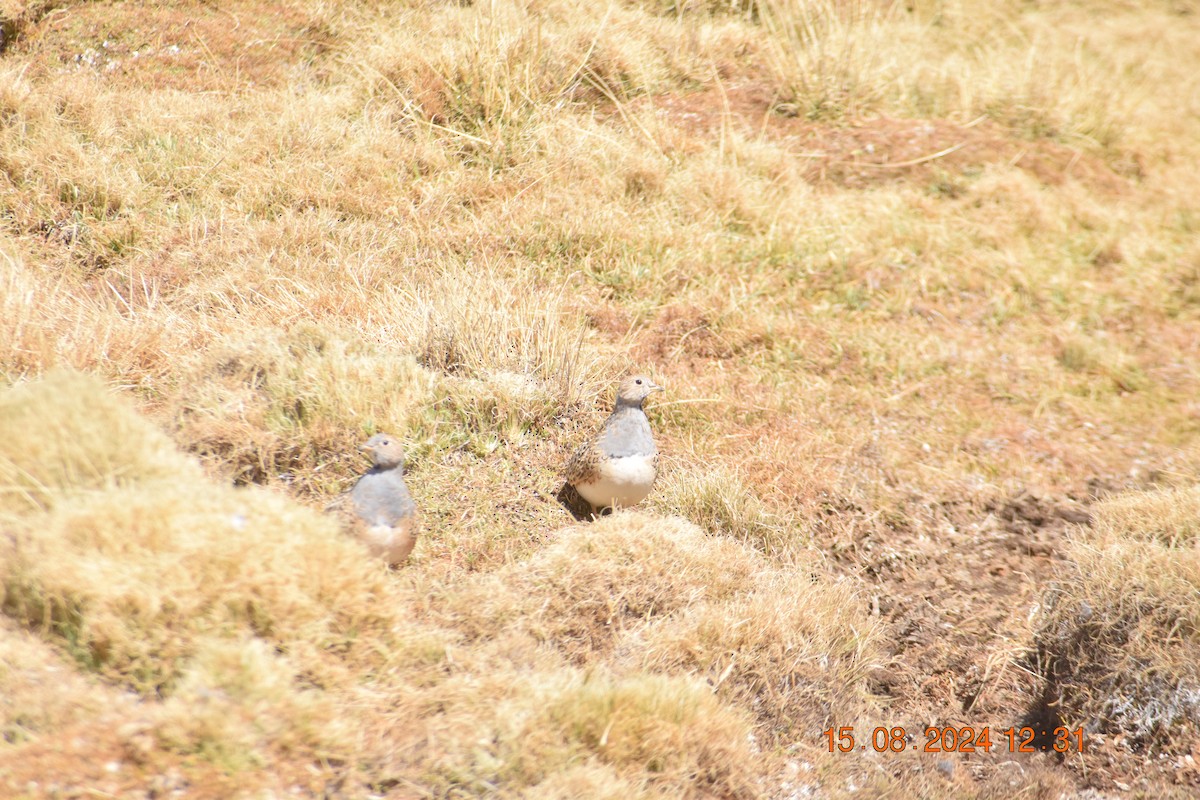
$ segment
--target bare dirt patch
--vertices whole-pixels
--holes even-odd
[[[232,2],[217,5],[188,2],[170,5],[107,3],[66,4],[47,13],[35,23],[24,25],[13,51],[29,58],[44,69],[66,73],[90,72],[107,83],[121,87],[205,91],[275,86],[285,83],[293,68],[323,51],[331,44],[331,36],[296,6],[286,3]]]
[[[927,504],[931,517],[912,529],[861,525],[862,535],[831,550],[835,564],[869,583],[871,611],[888,626],[891,662],[875,675],[875,692],[888,699],[885,725],[903,727],[918,750],[925,748],[927,727],[990,729],[992,751],[946,754],[934,765],[911,753],[877,762],[898,778],[939,771],[960,790],[985,791],[1003,784],[1014,770],[1027,777],[1040,772],[1061,790],[1123,792],[1136,787],[1157,796],[1183,797],[1200,780],[1195,753],[1173,752],[1168,758],[1135,744],[1128,735],[1101,732],[1069,715],[1051,675],[1057,654],[1035,650],[1035,627],[1041,623],[1048,589],[1060,574],[1069,550],[1066,537],[1073,529],[1090,526],[1092,497],[1053,497],[1023,492],[976,508],[957,500]],[[1083,752],[1054,753],[1054,728],[1083,729]],[[1033,753],[1011,753],[1006,729],[1034,728]],[[863,510],[847,506],[840,513],[861,514]],[[857,719],[834,723],[862,727]]]
[[[956,197],[966,188],[956,180],[980,171],[988,164],[1005,163],[1019,167],[1049,186],[1076,179],[1104,192],[1120,192],[1130,176],[1140,175],[1141,168],[1135,160],[1123,165],[1123,176],[1095,155],[1052,141],[1015,139],[1000,126],[982,117],[965,124],[936,119],[907,119],[882,116],[832,123],[800,119],[791,105],[778,103],[767,85],[749,80],[687,94],[662,95],[637,101],[632,106],[651,106],[659,119],[706,143],[721,135],[722,129],[730,126],[744,136],[759,137],[781,144],[806,163],[802,174],[811,184],[858,188],[898,181],[928,183],[930,192]]]
[[[956,781],[981,784],[993,778],[999,765],[1022,756],[1011,754],[1001,731],[1022,726],[1040,688],[1038,676],[1021,666],[1021,657],[1028,642],[1030,625],[1058,554],[1057,543],[1067,525],[1066,517],[1083,518],[1077,503],[1062,504],[1026,495],[977,508],[957,501],[927,504],[929,520],[915,529],[861,527],[862,535],[834,552],[835,563],[865,579],[870,586],[871,612],[883,619],[890,630],[890,664],[876,675],[876,691],[889,699],[887,725],[902,726],[923,750],[926,727],[990,728],[993,747],[990,753],[943,755],[956,765]]]

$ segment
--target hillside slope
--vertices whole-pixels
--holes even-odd
[[[1186,3],[761,0],[754,2],[223,3],[23,2],[0,3],[0,486],[0,683],[0,787],[13,796],[241,796],[822,797],[1190,796],[1199,780],[1191,550],[1200,459],[1200,50],[1200,19]],[[617,378],[636,369],[667,387],[647,407],[663,456],[657,488],[641,508],[578,522],[555,500],[562,462],[607,412]],[[403,438],[425,532],[409,565],[393,573],[374,563],[320,510],[365,468],[354,446],[378,430]],[[1022,724],[1084,728],[1083,753],[1011,753],[1001,731]],[[991,753],[923,753],[926,726],[991,729]],[[910,734],[905,752],[875,752],[868,738],[877,726]],[[824,730],[852,725],[861,750],[831,753]]]

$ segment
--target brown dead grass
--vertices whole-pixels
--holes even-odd
[[[1077,649],[1081,599],[1115,627],[1087,631],[1190,685],[1184,584],[1190,508],[1183,493],[1105,499],[1092,534],[1064,535],[1102,495],[1158,487],[1183,492],[1200,477],[1197,273],[1196,21],[1173,5],[817,2],[697,3],[246,3],[6,3],[0,109],[0,375],[0,559],[6,620],[0,650],[15,689],[0,750],[0,793],[365,794],[538,797],[1044,796],[1128,784],[1165,797],[1178,776],[1144,764],[1140,745],[1183,757],[1187,726],[1143,728],[1138,715],[1182,698],[1103,648]],[[617,375],[645,370],[670,389],[648,409],[663,454],[660,484],[642,511],[575,526],[554,499],[565,454],[605,416]],[[1040,643],[1067,702],[1121,731],[1065,765],[1015,754],[827,754],[820,732],[830,725],[1013,725],[1044,705],[1040,674],[1025,653]],[[386,573],[317,511],[364,469],[352,445],[379,429],[403,438],[426,531],[407,569]],[[54,698],[37,670],[48,664],[70,675]],[[1074,666],[1114,690],[1081,696]],[[1035,613],[1054,574],[1051,616]]]
[[[285,84],[296,64],[316,60],[337,36],[329,27],[332,20],[319,10],[288,2],[266,4],[235,2],[216,7],[200,3],[143,6],[119,4],[44,4],[54,9],[36,14],[30,8],[20,28],[20,47],[38,71],[73,74],[129,89],[205,91],[237,91]]]
[[[192,462],[170,448],[169,441],[103,393],[93,382],[61,373],[51,380],[6,392],[6,421],[17,423],[6,432],[6,461],[16,476],[36,480],[39,471],[58,480],[37,483],[54,500],[14,508],[6,550],[4,608],[10,616],[58,637],[80,665],[147,694],[170,691],[208,632],[252,632],[299,656],[298,647],[312,657],[331,648],[351,648],[358,633],[391,623],[364,607],[352,608],[337,598],[352,587],[366,597],[386,591],[377,570],[362,562],[360,549],[337,535],[333,522],[289,504],[285,498],[257,488],[242,492],[207,485]],[[40,422],[51,407],[50,425],[33,424],[28,415],[36,413]]]
[[[749,81],[689,94],[647,98],[631,104],[687,135],[693,143],[679,146],[700,152],[710,140],[735,133],[785,148],[799,161],[802,179],[819,187],[856,189],[897,182],[910,183],[953,198],[967,191],[969,176],[980,173],[988,164],[1003,162],[1031,173],[1045,184],[1056,186],[1069,180],[1080,181],[1096,191],[1117,193],[1126,185],[1123,178],[1140,175],[1141,168],[1131,154],[1111,165],[1094,153],[1046,139],[1025,141],[1013,138],[1006,127],[984,116],[962,123],[941,119],[910,119],[873,116],[830,123],[798,118],[795,105],[781,102],[761,81]]]
[[[554,645],[576,660],[586,660],[598,652],[607,652],[625,629],[709,598],[720,602],[748,586],[761,568],[754,556],[730,540],[707,540],[683,520],[662,521],[631,514],[611,516],[584,529],[562,531],[551,546],[531,559],[483,578],[476,587],[456,587],[448,609],[456,623],[473,636],[498,629],[525,628],[537,639]],[[500,585],[518,589],[514,591],[497,591]]]

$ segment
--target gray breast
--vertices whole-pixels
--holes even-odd
[[[394,526],[402,520],[412,515],[415,509],[415,504],[398,470],[382,470],[372,469],[361,477],[351,491],[351,497],[356,514],[368,524]]]
[[[650,456],[657,453],[648,419],[640,408],[621,408],[613,412],[606,423],[604,432],[599,441],[600,448],[607,456],[616,458],[632,456]]]

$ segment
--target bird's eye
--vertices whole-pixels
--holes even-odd
[[[640,379],[638,379],[634,382],[638,385],[642,385],[643,381]]]

